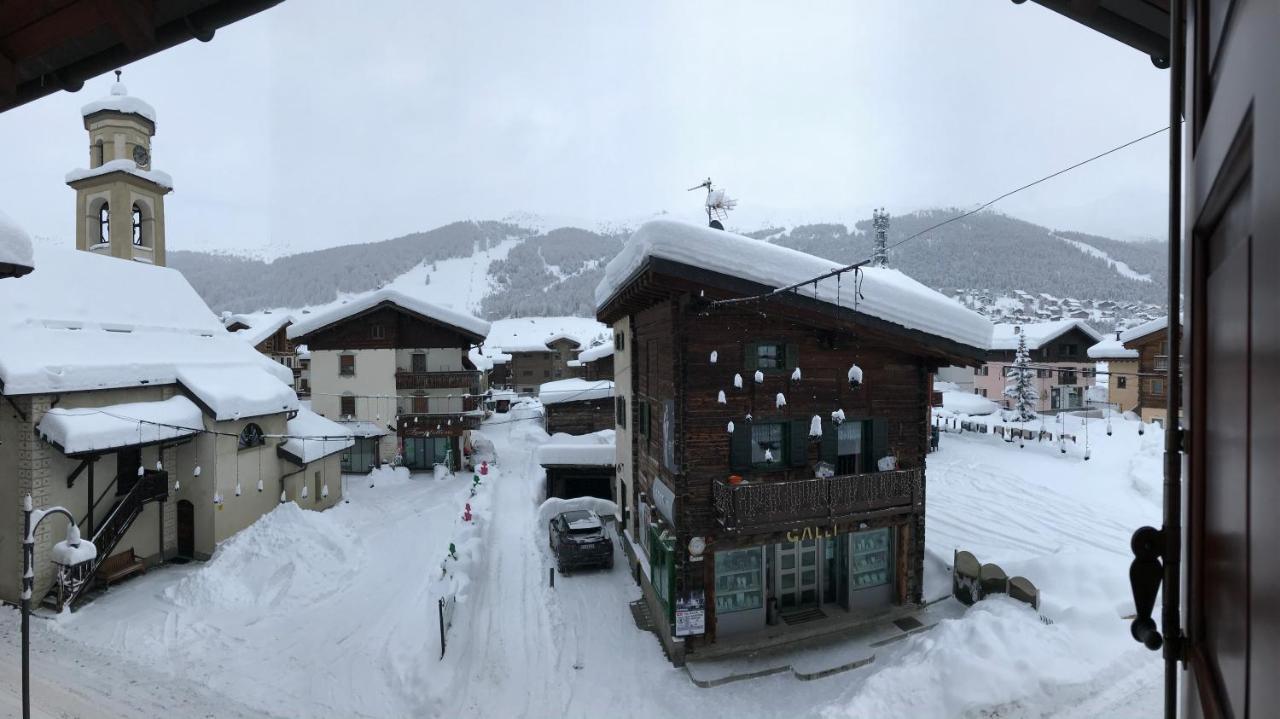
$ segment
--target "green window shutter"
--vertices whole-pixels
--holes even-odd
[[[749,371],[755,371],[758,367],[758,358],[757,343],[748,343],[744,345],[744,368]]]
[[[888,438],[888,429],[887,420],[879,418],[871,420],[872,430],[872,447],[873,451],[872,462],[872,471],[878,469],[877,464],[879,460],[890,453]]]
[[[736,472],[745,472],[750,470],[752,461],[751,432],[751,424],[743,420],[735,422],[735,427],[730,439],[730,469]]]
[[[794,343],[787,343],[785,346],[785,365],[788,370],[794,369],[798,364],[799,359],[798,354],[798,346]]]
[[[836,465],[838,458],[838,428],[836,424],[829,419],[824,419],[822,424],[821,457],[822,461]]]
[[[788,451],[790,467],[805,467],[808,460],[808,420],[794,420],[788,423],[790,433]]]

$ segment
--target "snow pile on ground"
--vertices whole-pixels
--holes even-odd
[[[801,282],[830,272],[837,263],[798,251],[728,232],[671,220],[655,220],[643,224],[629,239],[619,254],[607,264],[603,278],[595,290],[596,309],[603,307],[651,257],[657,257],[778,288]],[[858,311],[907,328],[918,330],[980,349],[988,349],[992,338],[992,325],[988,320],[897,270],[881,267],[862,267],[862,292],[842,290],[834,277],[806,287],[802,296],[853,308],[856,294]]]
[[[373,468],[366,476],[369,484],[377,486],[392,487],[410,482],[412,478],[412,474],[408,468],[401,466],[384,465]]]
[[[1012,599],[997,596],[976,604],[960,619],[944,620],[927,633],[912,636],[892,664],[870,675],[848,700],[827,709],[821,714],[828,719],[844,717],[907,716],[917,719],[948,719],[1006,706],[1009,710],[982,716],[1022,716],[1026,710],[1056,704],[1058,688],[1090,682],[1118,653],[1144,651],[1116,626],[1083,621],[1043,623],[1031,608]]]
[[[220,545],[209,562],[165,591],[166,597],[182,608],[223,608],[267,606],[283,603],[293,605],[309,603],[325,597],[354,573],[361,558],[361,546],[357,538],[325,513],[304,510],[295,503],[288,501]]]
[[[943,408],[945,412],[955,415],[991,415],[999,409],[999,405],[992,401],[976,394],[957,391],[943,391]]]

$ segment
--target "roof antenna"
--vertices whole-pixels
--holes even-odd
[[[116,78],[117,83],[121,82],[121,80],[122,70],[118,69],[114,71]]]
[[[713,189],[711,178],[707,178],[705,181],[687,190],[691,191],[706,187],[707,193],[705,208],[708,218],[708,226],[714,229],[724,230],[723,220],[727,220],[727,213],[736,207],[737,200],[727,197],[723,189],[717,190]]]

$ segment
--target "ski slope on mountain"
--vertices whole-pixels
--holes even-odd
[[[1081,241],[1055,235],[1052,235],[1085,253],[1103,260],[1118,273],[1127,278],[1144,282],[1152,282],[1152,277],[1148,274],[1139,273],[1132,269],[1127,263],[1113,259],[1107,252]]]

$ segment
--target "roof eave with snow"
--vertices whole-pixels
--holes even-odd
[[[354,298],[328,311],[294,323],[287,330],[288,339],[305,341],[308,336],[337,323],[349,320],[382,306],[393,306],[400,310],[437,324],[452,328],[477,344],[482,343],[489,332],[490,324],[469,314],[414,298],[394,290],[382,289]]]

